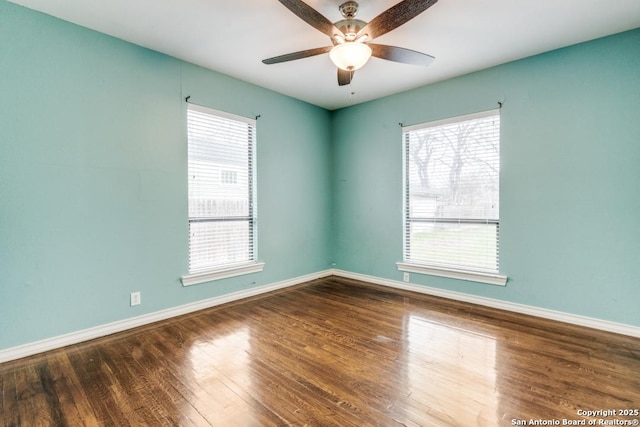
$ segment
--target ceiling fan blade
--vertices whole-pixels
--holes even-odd
[[[403,0],[380,14],[371,21],[363,28],[359,31],[357,37],[367,34],[369,40],[376,38],[402,25],[426,10],[437,2],[437,0]]]
[[[262,62],[269,65],[272,64],[290,61],[305,58],[314,56],[329,52],[332,48],[332,46],[325,47],[317,48],[295,52],[274,57],[262,60]]]
[[[354,73],[354,71],[348,71],[338,68],[337,71],[338,85],[341,86],[348,85],[351,83]]]
[[[372,56],[391,61],[402,63],[423,66],[429,66],[435,59],[433,56],[412,50],[398,47],[371,43],[367,43],[372,50]]]
[[[300,18],[316,29],[329,36],[333,41],[335,34],[344,37],[344,35],[334,24],[321,14],[301,0],[279,0],[283,5]]]

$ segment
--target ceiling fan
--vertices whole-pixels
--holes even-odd
[[[372,40],[402,25],[418,15],[437,2],[437,0],[403,0],[380,14],[368,23],[355,18],[358,10],[358,3],[354,1],[347,1],[338,7],[344,19],[334,23],[330,22],[327,18],[301,0],[278,0],[293,13],[313,27],[330,37],[333,46],[329,46],[299,51],[262,60],[266,64],[273,64],[295,60],[328,53],[331,59],[337,67],[337,79],[340,86],[351,84],[355,71],[365,65],[371,56],[391,61],[416,65],[427,66],[433,62],[434,57],[417,51],[398,47],[371,43]]]

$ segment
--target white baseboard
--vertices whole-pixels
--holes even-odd
[[[463,293],[425,286],[413,284],[356,273],[335,269],[330,272],[336,276],[358,280],[375,284],[454,300],[471,303],[518,313],[562,322],[634,337],[640,337],[640,327],[583,316],[510,302]]]
[[[431,287],[406,283],[337,269],[330,269],[274,283],[199,301],[79,331],[6,349],[0,351],[0,363],[17,359],[112,334],[223,304],[282,289],[332,275],[399,289],[456,300],[567,323],[640,338],[640,327],[530,306]]]
[[[274,283],[203,300],[115,322],[43,340],[6,349],[0,351],[0,363],[6,362],[89,340],[109,335],[152,323],[223,304],[282,289],[331,275],[334,270],[326,270]]]

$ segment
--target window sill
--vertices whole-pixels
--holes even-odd
[[[503,276],[498,274],[492,274],[453,269],[447,269],[412,263],[398,262],[396,263],[398,270],[403,271],[436,276],[477,282],[501,286],[506,286],[507,276]]]
[[[226,266],[222,268],[209,270],[188,275],[181,277],[181,279],[183,286],[188,286],[237,276],[259,272],[263,270],[264,266],[264,262],[252,262],[248,263],[230,266]]]

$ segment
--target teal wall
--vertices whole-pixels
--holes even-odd
[[[332,113],[267,90],[0,0],[0,350],[220,295],[324,270],[334,262],[337,268],[389,279],[401,279],[394,264],[402,258],[402,172],[399,122],[411,124],[489,109],[502,100],[501,267],[510,278],[506,288],[412,274],[415,283],[640,326],[640,282],[632,276],[640,261],[640,81],[640,29],[541,55]],[[259,258],[267,264],[263,272],[184,288],[178,278],[187,273],[187,227],[185,95],[193,102],[248,117],[258,116],[258,178]],[[142,290],[142,306],[129,307],[129,293]]]
[[[412,283],[640,326],[640,281],[634,272],[640,263],[640,29],[514,62],[368,103],[336,111],[332,118],[333,133],[334,253],[339,269],[390,279],[402,280],[395,263],[402,260],[402,200],[401,129],[398,123],[414,124],[496,108],[498,101],[505,102],[501,112],[501,215],[500,238],[501,272],[509,277],[506,288],[411,273]]]
[[[330,112],[305,103],[0,0],[0,350],[256,286],[268,284],[327,269],[331,262]],[[252,118],[259,114],[257,144],[259,258],[266,263],[264,272],[185,288],[178,279],[188,271],[188,249],[185,102],[187,94],[196,103]],[[129,307],[129,293],[142,291],[142,306]]]

